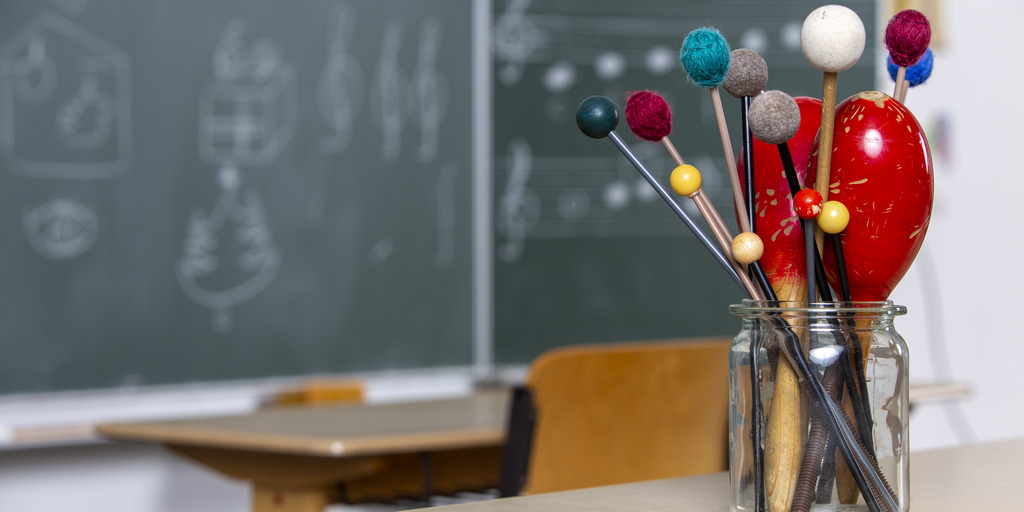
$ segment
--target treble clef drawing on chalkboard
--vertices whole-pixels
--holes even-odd
[[[518,82],[522,76],[526,60],[540,44],[542,37],[541,33],[531,19],[525,14],[531,0],[511,0],[506,9],[497,19],[493,30],[494,46],[493,50],[496,57],[506,63],[498,71],[499,78],[505,85],[512,85]]]
[[[405,120],[402,97],[406,87],[407,80],[398,62],[399,52],[404,32],[401,22],[392,20],[385,30],[377,72],[374,79],[374,87],[372,92],[373,118],[379,126],[383,140],[382,147],[382,161],[393,162],[398,158],[401,147],[401,134]]]
[[[510,263],[518,261],[522,256],[526,237],[537,225],[541,212],[541,202],[534,191],[526,187],[533,165],[533,159],[529,143],[524,138],[515,138],[510,141],[507,162],[508,179],[501,197],[497,214],[497,229],[506,238],[498,248],[497,255],[503,262]]]
[[[183,254],[176,268],[177,279],[186,294],[193,302],[213,310],[213,326],[219,332],[229,332],[234,326],[233,307],[250,299],[268,286],[275,278],[282,259],[280,252],[274,247],[271,234],[268,228],[260,196],[254,192],[247,193],[243,200],[240,196],[240,177],[237,169],[228,163],[220,169],[218,176],[219,198],[208,214],[197,209],[191,214],[183,247]]]
[[[328,46],[328,59],[322,72],[317,90],[317,99],[322,117],[333,133],[320,142],[322,149],[326,152],[334,153],[344,151],[349,147],[354,130],[355,120],[361,108],[365,91],[365,78],[363,70],[358,61],[349,51],[356,24],[356,18],[347,2],[333,6],[330,16],[331,20],[330,39]]]
[[[420,126],[420,144],[418,152],[419,162],[432,162],[436,157],[438,150],[438,140],[439,128],[447,108],[448,96],[448,85],[446,79],[437,68],[437,58],[440,52],[443,34],[443,25],[435,18],[427,18],[422,23],[420,29],[419,54],[412,80],[411,93],[411,102]]]

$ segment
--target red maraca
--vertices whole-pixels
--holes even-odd
[[[850,221],[842,236],[847,271],[853,300],[864,301],[885,300],[907,271],[920,249],[929,224],[933,198],[933,172],[930,151],[922,127],[906,107],[882,92],[867,91],[850,97],[837,106],[836,113],[828,199],[842,202],[849,209]],[[834,287],[838,281],[834,253],[826,243],[824,267]],[[817,149],[811,165],[816,164]]]
[[[761,133],[755,133],[754,154],[756,225],[764,246],[764,252],[760,260],[780,300],[804,300],[806,280],[804,255],[805,250],[798,217],[794,214],[792,197],[778,149],[774,143],[763,142]],[[821,100],[809,97],[794,98],[799,108],[799,127],[787,143],[802,186],[812,186],[814,182],[814,167],[806,177],[804,173],[810,158],[820,124]]]

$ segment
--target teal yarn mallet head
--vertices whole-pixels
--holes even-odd
[[[616,128],[618,121],[617,109],[611,100],[603,96],[592,96],[587,98],[579,105],[576,115],[577,125],[581,132],[591,138],[599,139],[605,137]]]
[[[691,31],[684,40],[680,50],[680,60],[687,74],[690,81],[702,87],[710,88],[719,86],[724,80],[729,70],[731,54],[729,46],[725,39],[717,29],[709,27],[703,27]]]
[[[680,52],[680,60],[691,82],[710,91],[731,185],[741,231],[746,232],[752,231],[743,194],[737,173],[737,169],[720,96],[719,87],[725,79],[730,67],[731,51],[725,39],[717,29],[710,27],[702,27],[692,30],[684,39]]]

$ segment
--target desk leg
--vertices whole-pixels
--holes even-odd
[[[329,502],[329,489],[318,487],[282,487],[263,484],[254,484],[253,488],[251,508],[252,512],[323,512]]]

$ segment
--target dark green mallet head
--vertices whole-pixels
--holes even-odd
[[[577,125],[582,132],[589,137],[597,139],[604,138],[617,127],[618,119],[617,109],[612,101],[605,96],[591,96],[583,101],[578,108],[576,116]]]

